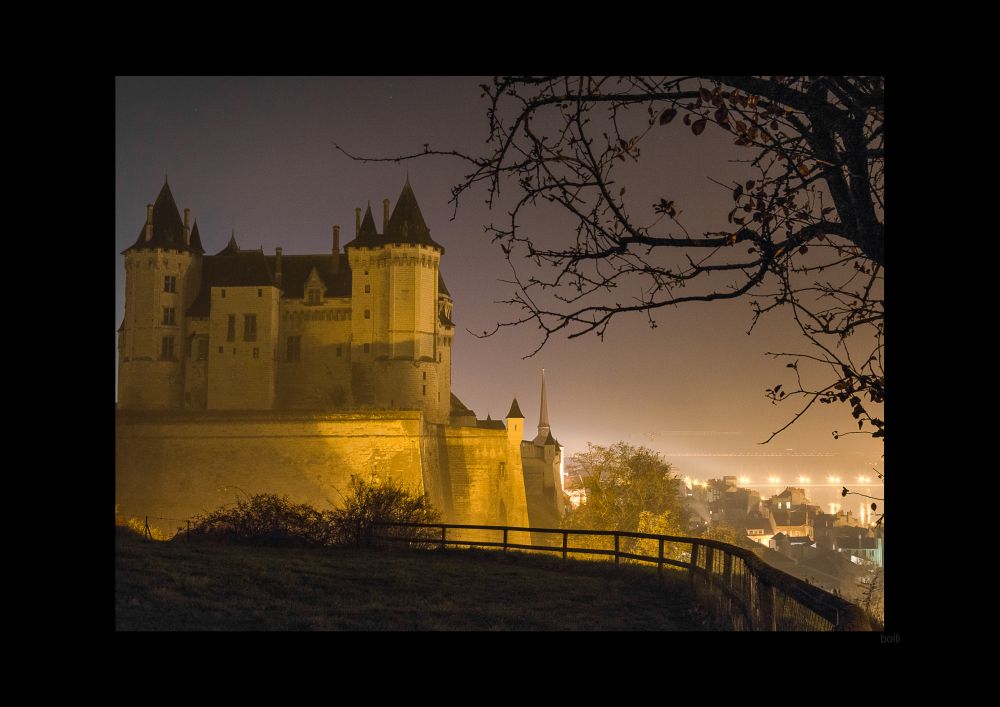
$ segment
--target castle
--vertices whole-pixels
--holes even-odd
[[[238,479],[262,491],[289,491],[301,500],[334,505],[347,473],[382,473],[406,480],[430,495],[449,521],[554,525],[562,513],[561,449],[550,431],[543,373],[538,435],[523,441],[523,416],[515,399],[505,421],[480,420],[451,392],[452,299],[440,270],[445,248],[431,238],[408,178],[390,215],[390,200],[383,200],[382,231],[377,229],[371,209],[355,211],[355,237],[340,250],[340,226],[332,226],[332,248],[324,254],[298,255],[240,249],[234,234],[216,255],[206,255],[196,220],[191,224],[189,208],[181,215],[166,181],[147,213],[135,243],[125,250],[125,315],[119,330],[116,502],[188,514],[210,502],[210,488],[230,488]]]

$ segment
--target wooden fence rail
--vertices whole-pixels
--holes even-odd
[[[623,560],[656,565],[658,574],[662,579],[664,564],[686,570],[692,585],[713,612],[739,630],[873,630],[866,615],[858,606],[769,565],[749,550],[710,539],[640,533],[636,532],[437,523],[399,523],[375,522],[358,536],[359,543],[404,542],[415,545],[482,547],[532,551],[560,553],[564,562],[570,554],[602,555],[612,557],[617,568]],[[612,537],[614,549],[571,546],[569,536]],[[655,541],[658,549],[655,557],[622,549],[623,538]],[[558,535],[562,540],[553,544],[511,542],[510,533],[528,533],[531,539]],[[493,540],[464,537],[448,531],[471,531],[495,533]]]

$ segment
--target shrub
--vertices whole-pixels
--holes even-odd
[[[328,513],[335,528],[338,541],[345,544],[363,542],[371,544],[375,535],[407,538],[411,539],[435,537],[434,529],[408,528],[381,528],[372,524],[380,522],[419,523],[439,523],[440,515],[425,496],[415,494],[406,487],[391,479],[381,480],[373,474],[368,481],[352,475],[348,493],[343,500],[343,507]]]
[[[220,508],[204,516],[196,517],[192,522],[190,536],[191,540],[205,540],[243,544],[278,546],[323,546],[332,544],[334,540],[333,527],[328,516],[306,504],[293,504],[286,496],[280,497],[274,494],[256,494],[237,500],[235,505]]]

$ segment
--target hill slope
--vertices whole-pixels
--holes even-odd
[[[129,531],[116,535],[116,630],[696,630],[705,628],[695,612],[684,574],[669,571],[662,587],[650,569],[626,567],[617,572],[610,564],[571,560],[564,568],[558,558],[525,554],[459,550],[389,551],[349,548],[326,550],[259,548],[145,541]]]

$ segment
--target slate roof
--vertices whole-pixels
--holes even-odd
[[[510,412],[506,413],[508,418],[515,417],[520,417],[523,421],[524,417],[524,413],[521,412],[521,408],[517,404],[517,398],[514,398],[514,402],[510,403]]]
[[[453,416],[459,416],[474,415],[474,412],[465,406],[463,402],[452,392],[450,397],[451,407],[450,414]]]
[[[344,246],[346,247],[372,247],[394,243],[422,244],[437,247],[443,254],[444,248],[431,239],[430,232],[424,220],[409,182],[408,177],[382,235],[377,232],[369,204],[356,238]]]
[[[152,249],[159,248],[204,253],[201,247],[200,238],[196,241],[193,236],[190,245],[185,245],[183,235],[183,221],[166,180],[153,206],[152,215],[152,237],[150,241],[146,242],[146,226],[144,221],[135,243],[122,253],[145,248]]]
[[[506,430],[504,423],[500,420],[492,420],[488,413],[488,416],[486,420],[476,420],[476,424],[477,428],[501,430]]]
[[[206,317],[210,313],[211,287],[270,286],[274,284],[273,273],[262,250],[237,250],[233,253],[228,246],[219,255],[203,257],[202,264],[201,290],[185,314],[191,317]],[[235,244],[234,237],[229,243]]]
[[[347,256],[341,253],[336,256],[330,253],[317,255],[282,255],[282,277],[281,288],[286,298],[305,298],[304,285],[314,267],[326,288],[324,293],[326,297],[351,297],[351,272]],[[265,256],[272,274],[276,272],[276,256]],[[334,272],[334,257],[338,258],[339,267]]]
[[[439,279],[438,284],[439,294],[443,294],[451,297],[450,293],[446,286],[441,273],[439,269]]]

